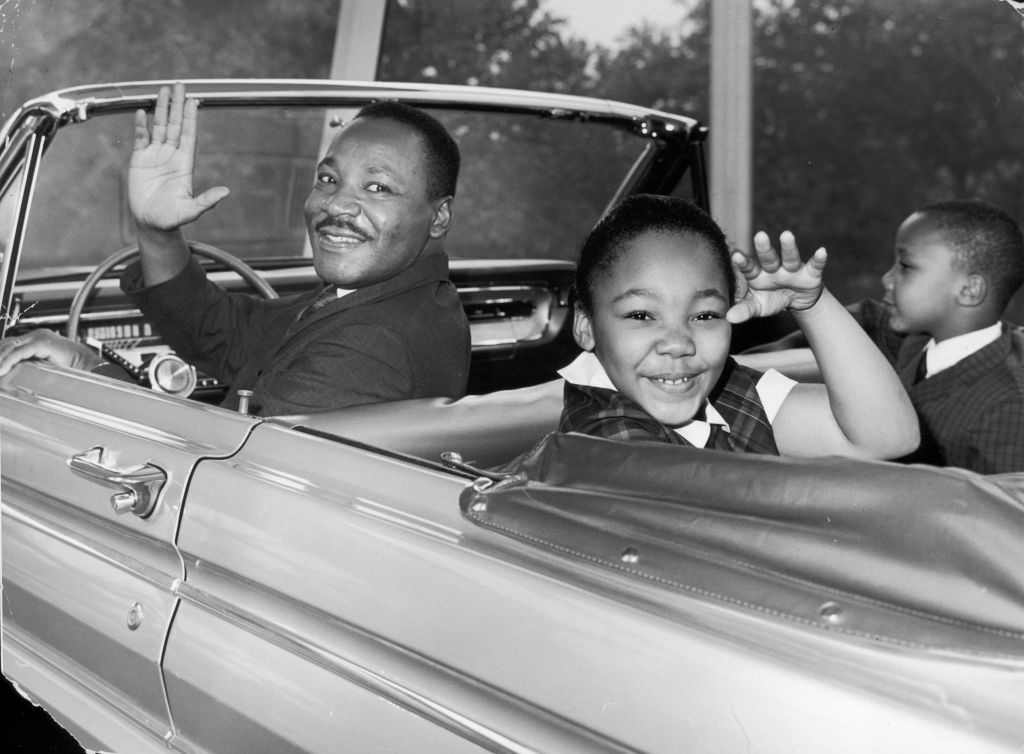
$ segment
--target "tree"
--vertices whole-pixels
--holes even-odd
[[[583,43],[564,40],[561,28],[565,23],[541,9],[541,0],[392,0],[388,3],[385,38],[382,46],[378,78],[388,81],[416,81],[532,89],[556,92],[574,92],[584,85],[588,51]]]
[[[798,234],[835,250],[830,283],[847,299],[878,292],[878,278],[889,265],[894,229],[913,208],[938,199],[975,197],[1000,205],[1024,221],[1024,143],[1019,134],[1024,118],[1024,43],[1024,22],[996,3],[950,0],[939,6],[927,0],[872,0],[854,4],[824,0],[774,0],[758,13],[755,67],[755,225],[775,229],[790,227]]]
[[[335,2],[295,3],[290,0],[167,0],[157,3],[117,0],[89,3],[55,3],[44,0],[19,0],[11,17],[2,17],[0,51],[10,55],[10,67],[0,89],[0,118],[6,118],[24,100],[50,91],[83,84],[163,78],[269,77],[327,77],[329,70],[338,10]]]

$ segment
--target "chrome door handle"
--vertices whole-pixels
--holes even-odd
[[[166,472],[153,464],[148,463],[132,468],[120,469],[104,465],[105,448],[98,446],[73,455],[67,462],[71,469],[103,484],[119,489],[110,499],[114,511],[118,514],[131,512],[142,518],[148,517],[154,510],[158,495],[167,479]]]

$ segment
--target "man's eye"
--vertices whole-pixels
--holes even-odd
[[[391,189],[387,186],[378,182],[374,182],[367,185],[367,190],[372,193],[391,193]]]
[[[330,174],[324,173],[318,173],[316,177],[316,183],[328,184],[330,185],[336,182],[334,178]]]

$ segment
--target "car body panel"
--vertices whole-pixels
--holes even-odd
[[[187,402],[134,389],[108,379],[40,365],[20,365],[15,371],[18,389],[5,393],[0,414],[0,440],[2,447],[4,625],[5,641],[19,643],[59,668],[73,662],[79,669],[74,675],[83,687],[104,688],[116,707],[135,710],[154,734],[162,736],[170,729],[159,666],[165,638],[177,601],[172,588],[184,573],[174,543],[185,489],[197,458],[232,454],[243,442],[254,420],[224,411],[204,421],[203,437],[194,434],[195,411]],[[165,476],[153,512],[145,519],[131,513],[114,513],[110,497],[126,490],[123,484],[106,482],[71,469],[70,458],[95,448],[103,448],[102,464],[112,477],[156,459]]]

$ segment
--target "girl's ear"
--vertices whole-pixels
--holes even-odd
[[[573,334],[578,345],[584,350],[589,352],[594,350],[595,346],[592,323],[591,319],[578,302],[574,311]]]

